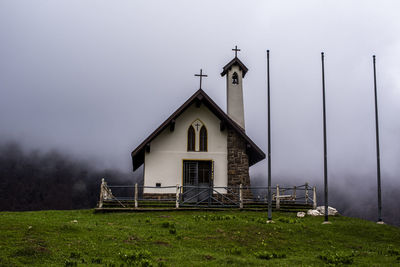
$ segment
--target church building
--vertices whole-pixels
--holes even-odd
[[[223,111],[201,88],[202,72],[200,76],[200,88],[136,148],[131,153],[134,171],[144,164],[143,176],[144,194],[151,196],[164,196],[175,194],[176,188],[166,186],[176,186],[221,187],[220,192],[225,193],[223,187],[250,186],[249,167],[264,159],[266,154],[246,135],[245,128],[243,97],[243,82],[248,69],[238,58],[236,48],[234,58],[224,66],[221,76],[226,76],[227,104],[227,112]]]

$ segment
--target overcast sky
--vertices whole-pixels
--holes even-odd
[[[249,69],[244,81],[245,121],[247,133],[263,150],[267,152],[266,93],[266,49],[271,50],[272,168],[273,177],[289,179],[294,185],[306,181],[322,181],[323,173],[321,67],[320,51],[326,53],[326,81],[329,173],[331,184],[348,184],[351,177],[375,184],[376,169],[372,55],[377,54],[377,66],[383,183],[393,182],[400,186],[400,119],[400,5],[398,1],[135,1],[32,1],[0,0],[0,141],[17,140],[30,149],[57,149],[83,159],[93,159],[99,166],[119,168],[124,171],[132,171],[130,152],[189,97],[198,89],[198,79],[193,76],[201,67],[208,76],[203,83],[203,89],[226,111],[226,94],[225,79],[220,76],[221,68],[235,56],[231,50],[236,44],[240,48],[239,57]],[[265,178],[266,160],[252,167],[251,174],[258,179]]]

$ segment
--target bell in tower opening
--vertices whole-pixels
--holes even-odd
[[[237,72],[234,72],[232,76],[232,84],[239,84],[238,77],[238,76]]]

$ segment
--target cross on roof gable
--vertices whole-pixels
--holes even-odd
[[[199,89],[203,89],[201,88],[202,84],[202,79],[203,77],[207,77],[209,76],[202,73],[202,69],[200,69],[200,74],[195,74],[194,76],[200,77],[200,84]]]
[[[172,123],[176,121],[174,120],[179,116],[189,107],[194,103],[202,103],[210,109],[221,121],[225,123],[238,133],[245,141],[247,145],[248,149],[249,161],[249,166],[253,165],[258,162],[265,158],[265,153],[245,134],[244,130],[225,113],[203,90],[199,89],[181,106],[165,121],[151,134],[131,153],[133,166],[133,170],[135,170],[143,164],[146,146],[148,144],[155,138],[165,129]]]

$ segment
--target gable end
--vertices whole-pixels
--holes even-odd
[[[165,121],[151,134],[131,153],[132,158],[133,170],[137,169],[144,163],[144,159],[146,147],[151,141],[159,135],[162,131],[168,127],[170,127],[174,120],[178,117],[188,108],[194,103],[202,105],[203,104],[219,119],[224,126],[225,129],[225,125],[230,128],[238,134],[244,141],[246,143],[249,165],[250,166],[256,163],[265,158],[265,153],[248,137],[240,126],[235,122],[201,89],[200,89],[194,94],[181,106]]]

